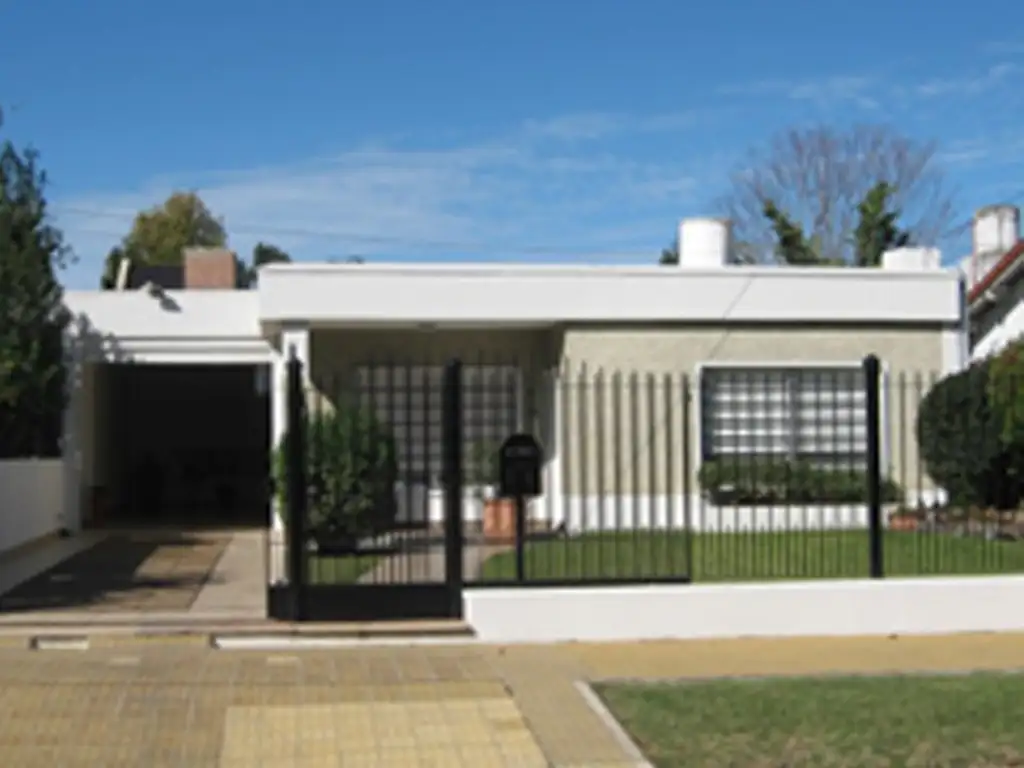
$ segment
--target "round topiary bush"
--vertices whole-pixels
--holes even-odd
[[[1001,438],[1001,426],[992,406],[989,394],[989,379],[991,362],[986,360],[974,364],[967,369],[940,380],[921,401],[917,417],[917,438],[922,460],[931,478],[946,490],[953,504],[1005,508],[1014,504],[1012,488],[1008,482],[1008,457]]]
[[[354,542],[360,538],[377,535],[394,527],[397,511],[395,488],[398,474],[395,441],[388,427],[367,407],[342,407],[330,412],[310,415],[305,426],[306,477],[308,488],[308,525],[311,535],[319,542]],[[275,454],[275,483],[283,514],[288,515],[287,448],[290,435],[286,433]]]
[[[988,383],[988,393],[1006,456],[1008,472],[1007,479],[1007,503],[1014,506],[1024,500],[1024,336],[1011,343],[991,361]]]

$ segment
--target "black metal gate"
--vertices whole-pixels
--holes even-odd
[[[284,532],[270,545],[271,571],[283,571],[270,587],[269,604],[272,617],[303,621],[372,621],[461,617],[463,584],[461,366],[456,360],[431,371],[404,366],[366,366],[340,384],[318,381],[316,387],[305,385],[301,362],[291,353],[287,368],[287,433],[275,456],[274,487],[284,518]]]

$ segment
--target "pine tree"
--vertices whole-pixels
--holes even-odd
[[[62,290],[56,275],[69,255],[60,232],[48,222],[45,197],[46,175],[38,166],[38,155],[32,150],[20,151],[6,140],[0,147],[0,458],[59,455],[65,397],[65,373],[63,353],[63,338],[68,319],[62,300]]]

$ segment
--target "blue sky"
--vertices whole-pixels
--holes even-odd
[[[706,214],[749,148],[793,124],[882,122],[916,138],[937,140],[963,219],[981,204],[1024,198],[1024,5],[1017,0],[976,0],[972,3],[721,0],[710,4],[673,0],[525,0],[485,3],[468,0],[313,0],[291,4],[261,0],[182,0],[168,5],[133,1],[1,0],[0,101],[7,111],[6,135],[38,147],[51,178],[54,210],[80,260],[64,277],[69,287],[94,287],[104,253],[127,231],[133,212],[159,202],[174,188],[195,188],[226,221],[232,245],[243,254],[259,239],[280,244],[301,259],[343,258],[357,253],[373,260],[441,259],[650,262],[672,237],[679,217]],[[947,250],[966,248],[962,237]]]

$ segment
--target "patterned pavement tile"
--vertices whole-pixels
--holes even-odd
[[[636,766],[630,754],[580,694],[577,681],[619,678],[660,679],[719,676],[1024,668],[1024,635],[973,635],[956,637],[769,640],[496,647],[483,645],[356,648],[293,652],[233,652],[171,644],[78,651],[30,651],[0,646],[0,751],[4,764],[24,768],[106,768],[218,768],[222,766],[441,766],[445,768],[574,767]]]

